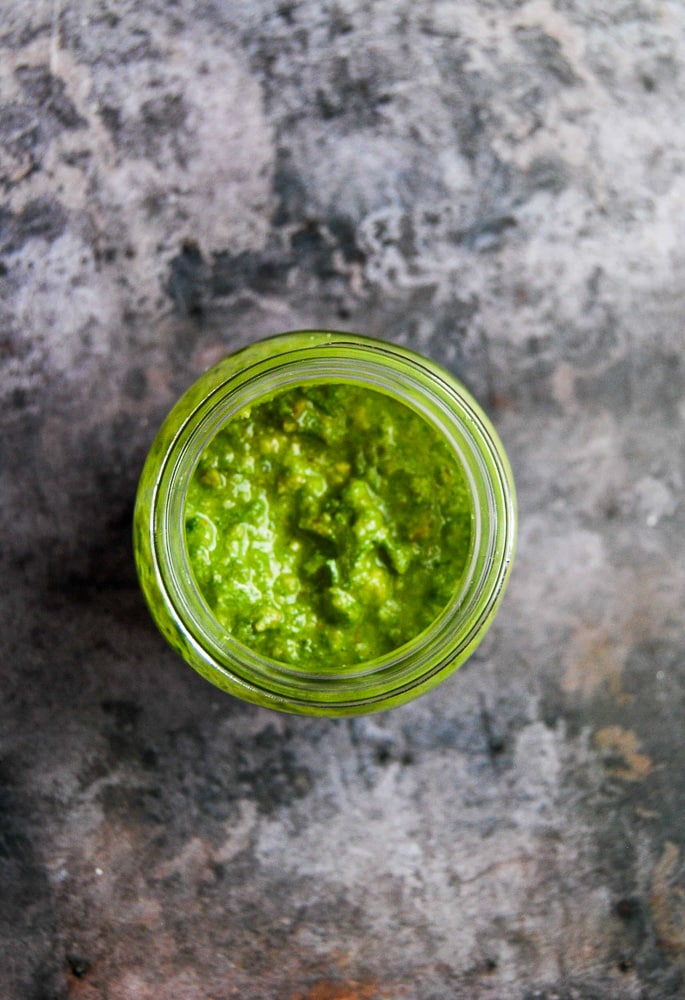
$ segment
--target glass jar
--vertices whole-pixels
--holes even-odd
[[[340,332],[308,331],[283,334],[251,345],[227,357],[203,374],[170,411],[149,452],[139,484],[134,519],[135,558],[142,588],[156,624],[174,649],[205,678],[230,694],[259,705],[288,712],[324,716],[354,715],[395,707],[429,690],[448,677],[475,649],[492,623],[510,573],[516,534],[515,492],[511,471],[501,443],[488,418],[464,387],[439,365],[404,348],[378,340]],[[268,659],[227,635],[215,620],[193,577],[185,536],[185,505],[189,482],[204,449],[224,423],[241,410],[287,388],[325,382],[344,382],[382,392],[400,401],[432,423],[453,450],[464,471],[472,501],[472,537],[467,565],[448,604],[431,624],[411,641],[376,660],[320,672]]]

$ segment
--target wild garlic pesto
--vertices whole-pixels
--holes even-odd
[[[407,406],[376,390],[343,383],[324,383],[295,387],[245,409],[230,419],[205,448],[189,484],[185,510],[186,539],[192,569],[202,596],[223,629],[237,640],[261,654],[285,663],[325,669],[368,661],[410,641],[436,618],[457,588],[469,554],[472,512],[470,494],[460,463],[437,429]]]

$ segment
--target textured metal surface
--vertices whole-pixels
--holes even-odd
[[[658,1000],[685,995],[684,522],[685,12],[677,0],[488,0],[199,3],[5,0],[0,5],[0,315],[3,623],[0,649],[0,996],[20,1000],[181,998],[185,1000],[441,1000],[445,998]],[[518,561],[500,616],[477,656],[441,688],[412,705],[358,721],[307,721],[261,711],[219,695],[166,649],[141,603],[130,558],[130,516],[137,475],[161,415],[198,373],[228,350],[271,332],[306,326],[347,328],[412,345],[460,374],[490,412],[510,453],[519,488],[521,525]]]

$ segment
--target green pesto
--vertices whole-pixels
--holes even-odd
[[[216,619],[229,635],[261,654],[282,662],[326,670],[374,659],[412,640],[436,618],[458,586],[469,554],[472,516],[470,495],[460,463],[440,433],[430,423],[407,406],[380,392],[344,383],[325,383],[286,390],[233,416],[206,446],[191,480],[186,503],[186,537],[191,565],[200,591]]]

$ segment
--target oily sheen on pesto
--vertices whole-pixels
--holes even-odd
[[[186,541],[191,565],[200,592],[220,627],[236,640],[267,657],[285,663],[332,669],[371,660],[411,641],[437,617],[459,585],[470,552],[473,502],[459,460],[435,427],[407,405],[369,387],[334,382],[294,387],[246,408],[231,418],[205,447],[189,484],[185,510]]]

